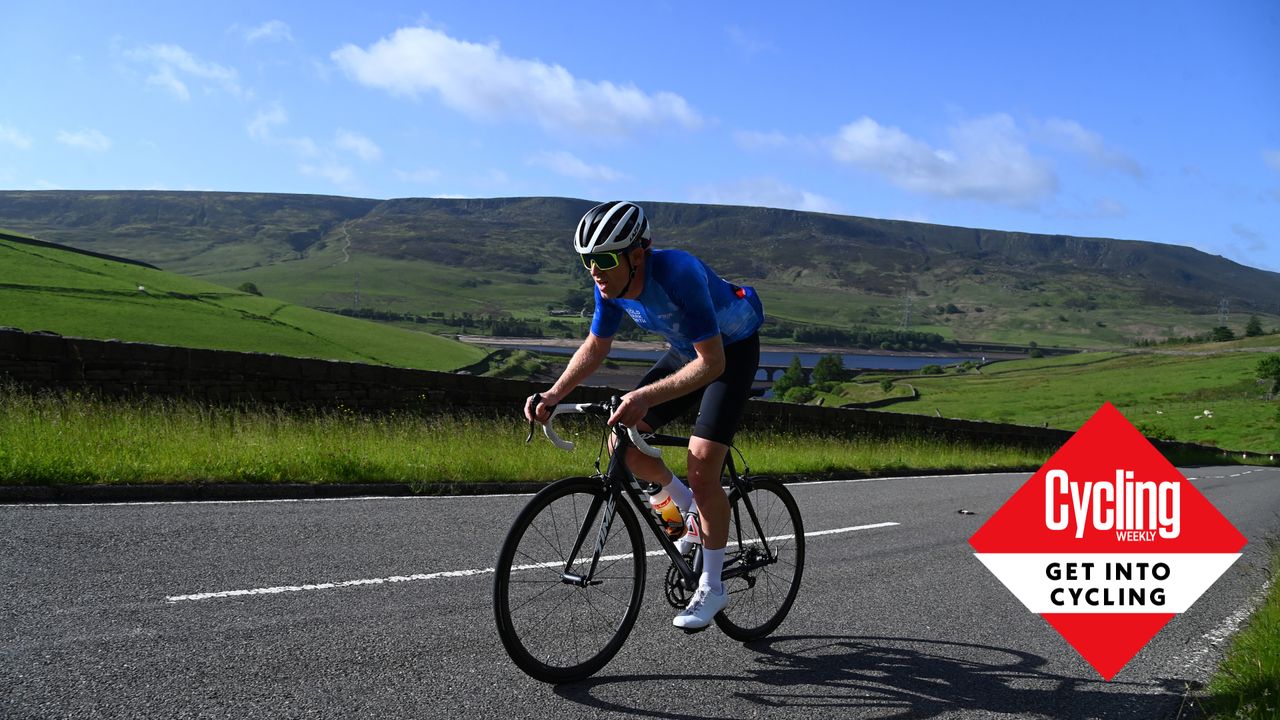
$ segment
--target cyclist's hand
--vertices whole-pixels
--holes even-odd
[[[531,422],[536,422],[540,424],[545,424],[549,421],[552,410],[556,403],[549,401],[547,395],[534,395],[527,398],[524,409],[525,418]]]
[[[623,396],[619,406],[606,422],[610,425],[621,424],[628,427],[637,427],[649,410],[649,403],[642,397],[633,392]]]

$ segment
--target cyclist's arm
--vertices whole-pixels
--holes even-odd
[[[670,376],[629,393],[622,398],[622,403],[608,420],[610,424],[619,422],[628,426],[634,426],[642,420],[650,407],[695,391],[713,381],[723,373],[725,366],[725,357],[721,335],[716,335],[705,340],[694,343],[696,358]]]
[[[587,337],[571,359],[568,365],[551,389],[543,393],[544,403],[550,405],[557,404],[575,388],[594,373],[607,357],[613,341],[612,337],[601,337],[589,332]]]
[[[709,384],[721,375],[725,368],[725,354],[721,335],[716,335],[705,340],[694,343],[696,358],[676,372],[652,384],[636,390],[633,394],[639,394],[650,407],[691,393]]]

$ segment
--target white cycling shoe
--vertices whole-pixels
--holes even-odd
[[[714,592],[707,586],[699,585],[686,609],[677,615],[672,622],[674,626],[683,630],[690,631],[700,630],[709,626],[715,615],[724,610],[728,603],[727,592],[722,584],[720,592]]]

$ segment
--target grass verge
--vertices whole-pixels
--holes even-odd
[[[1239,719],[1280,719],[1280,547],[1273,556],[1271,586],[1266,597],[1249,622],[1236,636],[1216,675],[1209,684],[1203,707],[1207,718],[1214,720]]]
[[[874,400],[879,380],[912,385],[920,392],[920,401],[890,405],[885,411],[1068,429],[1079,428],[1107,400],[1145,435],[1265,455],[1280,454],[1280,405],[1265,398],[1270,384],[1259,382],[1257,365],[1266,354],[1242,343],[1207,354],[1168,354],[1151,351],[1124,353],[1084,353],[1072,356],[1000,362],[983,367],[981,373],[930,375],[905,375],[898,373],[864,373],[859,380],[836,388],[828,404],[839,403],[846,388],[864,390],[870,382],[870,399]]]
[[[399,482],[419,486],[433,483],[538,481],[591,472],[601,444],[602,430],[585,418],[563,418],[561,435],[579,445],[572,453],[561,452],[544,440],[525,445],[527,426],[513,414],[510,418],[420,416],[407,414],[363,415],[342,407],[326,411],[292,412],[276,408],[226,408],[182,400],[144,399],[118,400],[78,394],[34,393],[0,386],[0,485],[29,485],[234,482],[287,483]],[[779,434],[745,430],[737,443],[755,474],[891,473],[898,471],[965,471],[1037,467],[1047,459],[1050,450],[973,446],[936,438],[857,440],[811,434]],[[683,453],[667,451],[668,463],[676,473],[685,473]]]

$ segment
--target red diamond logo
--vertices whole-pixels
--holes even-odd
[[[1239,557],[1247,539],[1108,402],[1021,488],[969,539],[976,556],[1032,611],[1042,616],[1108,681],[1175,615],[1186,611]]]

